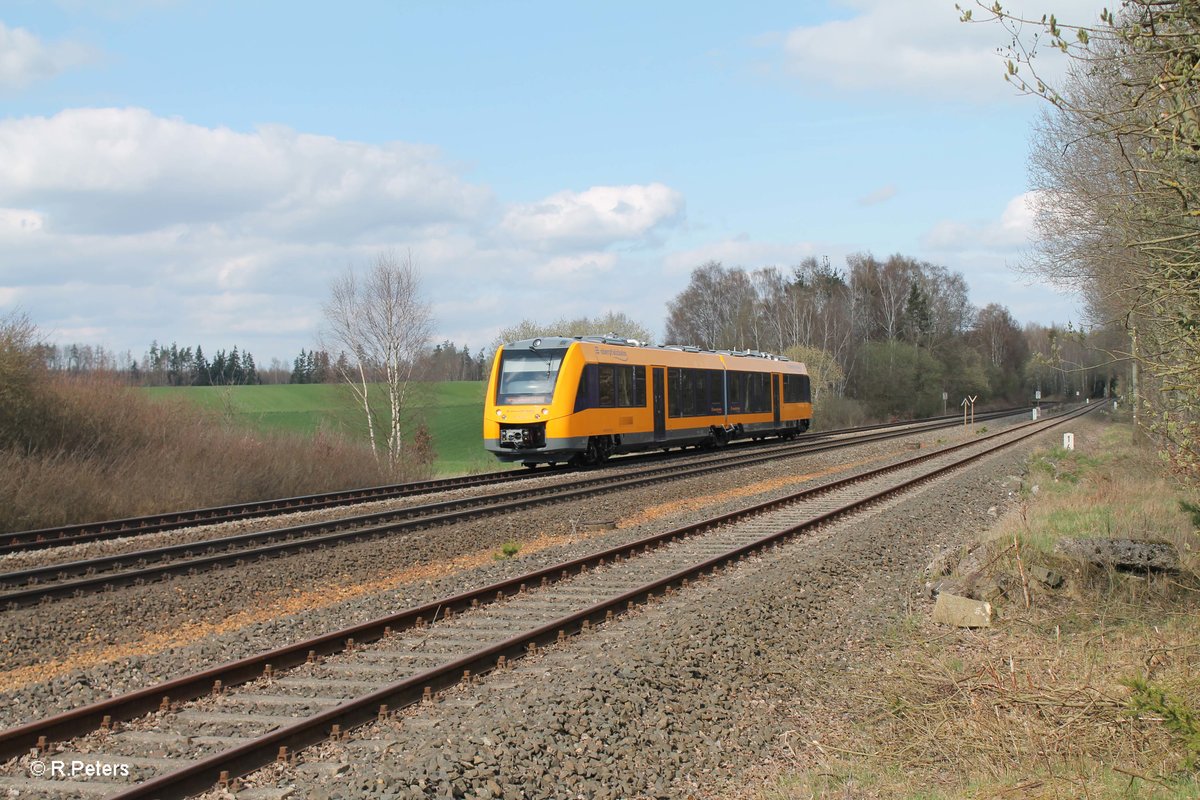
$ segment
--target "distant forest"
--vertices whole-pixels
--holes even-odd
[[[667,303],[664,344],[696,345],[711,349],[774,352],[808,364],[816,397],[827,413],[848,421],[909,415],[929,416],[956,408],[965,396],[976,396],[986,403],[1031,402],[1035,396],[1070,398],[1113,394],[1126,365],[1112,359],[1111,333],[1018,323],[1007,308],[994,303],[978,309],[969,302],[965,276],[948,268],[897,254],[881,260],[869,254],[853,254],[842,270],[814,257],[788,269],[769,267],[751,270],[709,262],[694,268],[687,286]],[[140,358],[87,345],[41,346],[45,365],[58,372],[116,372],[133,385],[168,386],[329,383],[361,379],[357,360],[342,352],[336,354],[320,348],[302,350],[289,364],[278,359],[263,367],[248,350],[236,346],[207,355],[202,347],[152,344]],[[652,338],[648,327],[619,311],[590,318],[520,321],[500,333],[491,350],[507,341],[541,335],[612,334],[645,342]],[[419,381],[483,380],[491,353],[446,341],[423,350],[410,374]],[[377,380],[368,366],[367,380]]]
[[[41,344],[34,348],[49,370],[64,373],[104,373],[122,375],[130,384],[145,386],[222,386],[231,385],[340,383],[344,373],[352,369],[349,358],[343,352],[334,357],[322,349],[302,350],[289,365],[276,358],[266,367],[260,367],[251,352],[235,345],[230,351],[217,350],[211,359],[206,356],[202,346],[159,345],[156,340],[138,360],[128,352],[118,354],[99,346],[73,344],[64,346]],[[482,380],[488,365],[484,350],[472,354],[467,346],[460,348],[448,340],[429,349],[421,358],[415,372],[420,380]]]

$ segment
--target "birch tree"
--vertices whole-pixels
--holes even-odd
[[[421,279],[410,252],[401,257],[386,251],[378,256],[362,277],[349,268],[331,284],[330,297],[323,310],[334,349],[351,354],[347,360],[338,360],[338,369],[363,409],[371,448],[377,459],[384,457],[394,470],[402,458],[404,410],[415,366],[432,333],[432,310],[421,294]],[[388,418],[382,422],[372,399],[371,385],[381,381],[386,398]]]

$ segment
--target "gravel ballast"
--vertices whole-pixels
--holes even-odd
[[[740,786],[742,771],[778,745],[783,714],[799,685],[828,669],[848,669],[846,645],[869,640],[883,620],[897,620],[926,603],[917,574],[935,553],[977,536],[1015,491],[1026,446],[926,487],[914,498],[888,503],[737,568],[474,686],[455,689],[436,702],[307,753],[298,765],[263,771],[253,782],[296,797],[633,796],[720,795]],[[908,456],[911,445],[889,442],[840,453],[813,456],[528,512],[519,520],[504,517],[335,549],[305,558],[286,559],[34,609],[45,625],[18,646],[8,631],[5,644],[29,667],[70,659],[96,646],[143,645],[145,630],[106,627],[137,608],[152,630],[213,621],[213,634],[188,644],[105,661],[40,682],[25,683],[7,695],[14,723],[30,718],[30,707],[69,708],[120,690],[238,657],[523,571],[793,491],[834,476],[849,461],[868,467]],[[459,568],[371,589],[340,602],[316,605],[296,613],[237,619],[311,589],[393,579],[407,571],[492,552],[508,540],[542,543],[514,559],[463,561]],[[56,638],[53,627],[82,616],[88,633]],[[917,437],[925,448],[955,436],[944,432]],[[620,520],[615,531],[600,525],[584,533],[584,522]],[[1095,421],[1071,423],[1080,441]]]
[[[265,650],[608,546],[656,533],[855,471],[907,457],[916,441],[928,449],[963,434],[953,429],[838,451],[809,455],[692,479],[665,481],[654,486],[417,532],[136,587],[10,611],[0,617],[0,645],[4,647],[0,725],[9,726]],[[540,538],[549,546],[498,562],[490,557],[507,541],[529,543]],[[618,520],[622,527],[584,530],[586,522]],[[351,595],[340,601],[332,587],[348,587]],[[451,569],[458,558],[467,564]]]
[[[541,797],[719,797],[749,792],[746,775],[788,742],[820,739],[820,714],[799,718],[789,713],[839,671],[870,671],[862,659],[870,644],[910,613],[927,613],[931,605],[922,585],[922,568],[937,554],[976,540],[1015,499],[1029,443],[923,487],[918,493],[877,506],[644,609],[473,686],[457,687],[432,704],[410,708],[399,717],[358,730],[349,741],[327,743],[305,753],[298,765],[273,767],[253,775],[250,784],[308,798]],[[1071,422],[1078,446],[1087,447],[1099,421]],[[1057,431],[1034,440],[1042,447],[1055,442]]]

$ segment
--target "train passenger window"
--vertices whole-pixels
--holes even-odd
[[[632,406],[643,408],[647,405],[646,382],[646,368],[640,366],[630,367],[632,375]]]
[[[621,408],[646,407],[646,373],[644,367],[628,365],[600,364],[586,366],[580,382],[578,398],[583,398],[586,391],[594,392],[589,403],[583,403],[582,399],[577,399],[576,411],[591,407]]]
[[[724,414],[724,395],[723,372],[719,370],[708,370],[707,375],[708,395],[707,410],[710,415],[719,415]]]
[[[744,395],[745,387],[744,374],[730,371],[726,373],[726,384],[727,398],[729,413],[734,414],[744,413],[745,409],[745,404]]]
[[[811,401],[810,382],[808,375],[792,375],[784,374],[783,379],[784,403],[806,403]]]
[[[773,407],[771,392],[771,377],[769,373],[759,373],[754,375],[755,383],[755,387],[754,408],[756,412],[763,413],[771,411]]]
[[[722,413],[724,400],[723,393],[722,370],[667,368],[667,415],[671,417],[706,416]],[[637,385],[636,403],[640,406],[645,406],[645,375],[643,369],[638,368],[635,377]]]
[[[616,406],[616,380],[615,371],[617,368],[612,365],[605,365],[601,364],[598,370],[598,385],[599,389],[598,398],[598,405],[601,407],[606,407],[610,408]]]
[[[765,413],[772,411],[771,384],[771,377],[769,373],[731,372],[727,373],[727,384],[729,413]]]
[[[626,408],[633,406],[633,367],[616,367],[616,376],[617,380],[616,393],[616,406]]]
[[[684,370],[677,368],[668,368],[668,417],[679,417],[684,416],[684,399],[686,394],[684,384]]]
[[[696,405],[696,383],[694,371],[689,369],[682,369],[680,372],[681,416],[694,416]]]

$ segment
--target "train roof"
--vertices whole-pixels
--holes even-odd
[[[792,361],[788,357],[774,354],[751,350],[717,350],[688,345],[657,345],[609,335],[590,335],[573,337],[555,336],[547,336],[520,340],[503,345],[507,349],[532,349],[565,348],[577,342],[618,346],[654,350],[712,354],[736,357],[755,358],[785,362]]]

